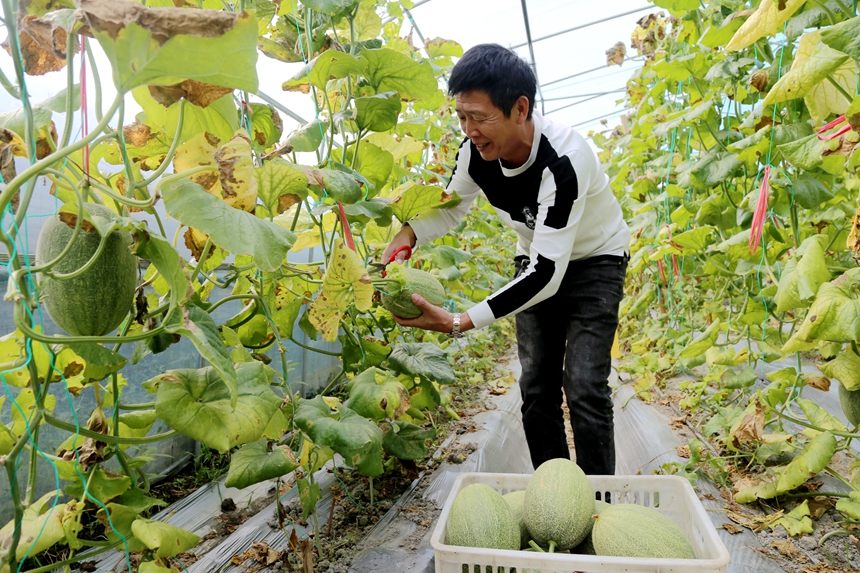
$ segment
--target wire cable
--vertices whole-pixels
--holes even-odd
[[[535,39],[522,43],[510,46],[511,49],[515,49],[521,47],[526,46],[529,42],[534,43],[574,31],[582,29],[601,23],[646,10],[658,8],[655,6],[650,5],[594,21],[557,32]]]
[[[599,116],[573,125],[570,127],[575,128],[584,125],[619,114],[631,109],[633,108],[623,108],[625,109],[615,111],[605,115]]]

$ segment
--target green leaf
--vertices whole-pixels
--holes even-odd
[[[671,242],[683,248],[683,255],[690,255],[703,252],[712,244],[711,238],[715,232],[715,228],[711,226],[704,226],[695,228],[673,236]]]
[[[455,191],[449,195],[444,189],[435,186],[413,185],[400,194],[391,204],[395,215],[401,223],[405,223],[422,211],[433,208],[453,208],[461,202],[461,198]]]
[[[394,421],[387,424],[388,428],[383,437],[383,448],[390,454],[400,459],[409,460],[421,460],[429,454],[429,447],[435,439],[436,435],[435,430],[423,428],[414,424],[401,421]]]
[[[821,204],[833,198],[834,194],[826,185],[817,178],[806,172],[802,172],[795,175],[792,181],[791,191],[795,199],[799,205],[807,209],[818,209]]]
[[[860,357],[852,350],[838,354],[833,360],[817,366],[826,376],[837,379],[847,390],[854,391],[860,389]]]
[[[320,11],[329,16],[343,12],[348,9],[352,8],[357,2],[356,0],[301,0],[302,4],[310,8]]]
[[[847,54],[856,61],[860,62],[860,15],[826,28],[821,31],[821,41],[829,47],[840,52]]]
[[[79,483],[73,484],[66,486],[66,494],[82,500],[93,498],[104,504],[114,500],[118,498],[128,491],[132,480],[127,476],[110,473],[110,474],[99,468],[92,471],[87,482],[87,498],[84,497],[83,485]]]
[[[288,210],[291,206],[304,200],[308,195],[308,179],[301,170],[297,169],[290,163],[280,158],[275,158],[264,163],[262,167],[254,169],[254,175],[257,182],[258,197],[270,212],[280,214]]]
[[[694,183],[705,188],[710,188],[716,186],[725,181],[731,180],[735,172],[741,165],[737,155],[729,152],[712,152],[707,154],[697,162],[695,168],[690,171]]]
[[[33,106],[35,112],[35,108],[44,108],[59,113],[65,113],[66,109],[66,96],[69,88],[63,88],[54,95]],[[80,84],[74,84],[72,87],[72,110],[77,111],[80,106]]]
[[[673,11],[683,11],[696,10],[700,7],[699,0],[653,0],[654,5]]]
[[[350,217],[354,217],[363,216],[372,219],[377,219],[379,224],[390,223],[393,213],[389,199],[374,198],[366,201],[350,205],[344,205],[344,212]]]
[[[176,306],[184,304],[188,299],[190,287],[190,281],[184,265],[178,253],[167,240],[157,234],[135,232],[135,252],[142,259],[150,260],[153,266],[158,270],[160,278],[164,280],[169,288],[171,302]]]
[[[700,39],[699,43],[708,48],[714,49],[723,46],[729,42],[743,23],[742,19],[736,18],[724,23],[721,27],[710,26]]]
[[[387,92],[365,97],[355,98],[356,112],[356,123],[360,129],[380,132],[387,131],[396,125],[402,105],[397,92]]]
[[[433,96],[439,88],[436,77],[429,62],[418,63],[405,55],[389,49],[363,50],[360,58],[368,63],[364,74],[377,93],[392,92],[397,92],[402,100],[409,101],[427,99]]]
[[[0,128],[5,128],[13,132],[23,138],[26,131],[26,123],[23,108],[7,112],[0,113]],[[33,108],[33,115],[34,127],[37,131],[50,125],[52,118],[51,110],[39,108]]]
[[[63,527],[63,519],[67,504],[55,504],[58,492],[49,492],[24,509],[23,519],[20,524],[21,536],[15,554],[16,560],[21,561],[27,556],[33,556],[37,555],[65,538],[65,531]],[[7,558],[16,523],[12,520],[0,530],[0,559]]]
[[[130,489],[121,495],[117,502],[122,505],[130,508],[137,513],[141,513],[153,507],[163,507],[168,504],[161,500],[147,496],[140,488]]]
[[[315,152],[319,147],[329,127],[329,123],[318,120],[313,120],[298,129],[288,137],[286,143],[297,152]]]
[[[795,401],[802,410],[811,424],[829,430],[847,432],[848,430],[842,422],[832,414],[813,401],[807,399],[799,398]],[[811,439],[822,432],[808,428],[802,432]]]
[[[252,255],[257,265],[264,270],[275,270],[285,261],[287,252],[295,240],[295,235],[282,227],[256,217],[252,214],[229,206],[223,201],[207,192],[200,186],[186,179],[181,179],[164,184],[161,189],[168,212],[183,224],[211,236],[213,242],[222,248],[234,254]]]
[[[83,374],[85,380],[101,380],[110,374],[117,372],[125,366],[127,359],[123,356],[99,344],[91,343],[74,343],[68,345],[71,350],[86,361],[85,369]]]
[[[128,21],[129,10],[120,3],[110,5],[117,13],[102,13],[106,3],[98,3],[93,10],[98,12],[89,15],[86,6],[78,9],[83,11],[92,31],[110,60],[117,89],[123,93],[141,85],[173,85],[189,78],[210,84],[256,93],[258,86],[256,69],[257,53],[257,22],[249,12],[235,13],[212,11],[201,11],[192,16],[183,9],[173,9],[176,16],[173,21],[181,24],[170,26],[164,24],[170,18],[153,16],[151,9],[136,10],[131,17],[138,21]]]
[[[235,368],[239,379],[238,396],[235,408],[231,406],[231,394],[228,387],[213,368],[171,370],[157,377],[153,381],[157,386],[156,410],[159,417],[172,428],[220,452],[225,452],[234,446],[258,440],[261,436],[274,412],[280,407],[281,399],[269,388],[270,378],[264,365],[256,361],[237,364]]]
[[[689,358],[697,356],[704,353],[716,343],[720,332],[721,325],[720,321],[715,321],[703,332],[695,337],[681,352],[679,356],[682,358]]]
[[[827,235],[815,235],[806,239],[787,263],[781,274],[779,282],[779,289],[774,299],[777,304],[777,313],[805,306],[805,302],[811,300],[817,293],[820,286],[831,279],[830,273],[826,265],[826,258],[824,253],[825,243],[827,239]]]
[[[320,487],[318,483],[311,483],[308,478],[303,478],[296,481],[299,492],[299,497],[303,508],[302,519],[307,519],[315,510],[316,505],[322,496]]]
[[[147,561],[145,562],[141,562],[138,569],[138,573],[174,573],[174,569],[166,567],[164,567],[153,561]]]
[[[804,4],[807,0],[762,0],[755,12],[744,23],[726,47],[726,51],[734,51],[744,49],[763,37],[774,35],[783,24]]]
[[[265,148],[270,147],[278,143],[282,134],[282,130],[279,126],[281,122],[276,110],[272,106],[265,104],[250,103],[253,140]],[[277,118],[278,125],[274,122]]]
[[[410,406],[408,391],[398,380],[386,371],[371,367],[354,378],[347,386],[349,393],[349,407],[359,414],[377,423],[387,418],[395,419],[407,411]]]
[[[446,352],[431,343],[401,343],[393,346],[389,359],[391,366],[399,372],[413,377],[417,376],[429,381],[434,381],[440,384],[456,384],[456,376],[448,361]]]
[[[836,510],[844,514],[848,518],[856,520],[860,520],[860,502],[844,498],[840,498],[836,505]]]
[[[218,327],[208,313],[196,306],[190,305],[182,309],[182,317],[178,313],[174,314],[175,319],[166,323],[166,332],[178,334],[189,339],[203,358],[212,366],[230,390],[231,397],[231,404],[235,407],[238,388],[238,379],[227,349],[218,331]]]
[[[798,487],[824,469],[828,464],[836,451],[836,438],[829,432],[822,432],[813,438],[801,452],[784,468],[777,481],[777,488],[779,493],[788,492]]]
[[[359,145],[354,166],[356,171],[373,185],[373,189],[367,192],[368,198],[376,196],[386,184],[394,167],[394,159],[392,154],[362,138]],[[333,155],[337,158],[345,157],[351,163],[355,145],[350,145],[345,150],[339,149],[334,151]]]
[[[256,442],[245,444],[236,452],[232,454],[230,465],[225,483],[226,487],[233,487],[241,489],[253,484],[283,476],[295,470],[300,466],[289,446],[275,446],[270,449],[268,440],[263,439]]]
[[[131,525],[131,530],[136,538],[148,548],[153,551],[156,557],[163,558],[171,557],[195,547],[200,540],[199,536],[166,523],[142,518],[138,518]]]
[[[813,526],[811,514],[808,505],[809,500],[805,500],[788,514],[768,526],[770,529],[774,529],[780,525],[784,527],[790,536],[798,536],[807,533],[813,533]]]
[[[318,88],[324,91],[329,80],[346,78],[349,74],[360,73],[367,67],[366,62],[347,53],[329,49],[312,60],[282,86],[286,91],[297,86],[305,85],[309,82]]]
[[[372,422],[345,406],[340,406],[338,414],[333,414],[325,400],[319,395],[312,399],[300,401],[294,416],[294,423],[311,438],[315,444],[329,447],[342,456],[347,464],[356,467],[363,476],[378,476],[383,472],[382,461],[382,431]]]
[[[346,204],[354,204],[361,200],[365,194],[360,187],[356,178],[351,175],[344,172],[333,169],[320,169],[323,178],[321,187],[334,201]]]
[[[815,170],[822,164],[822,152],[827,149],[827,142],[820,140],[815,133],[806,137],[777,146],[789,162],[796,166],[806,170]]]

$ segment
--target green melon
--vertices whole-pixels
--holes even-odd
[[[461,490],[457,495],[450,509],[446,526],[446,542],[450,545],[483,548],[518,550],[520,546],[520,532],[515,518],[508,504],[496,490],[486,484],[472,484]]]
[[[394,315],[403,318],[418,318],[423,312],[411,301],[412,294],[419,294],[430,303],[441,308],[445,304],[446,297],[444,289],[436,277],[425,271],[403,266],[397,263],[392,263],[386,268],[387,274],[384,279],[374,280],[374,283],[381,292],[381,300],[382,306]]]
[[[526,491],[523,509],[524,520],[532,539],[542,547],[548,547],[552,550],[566,551],[582,542],[591,529],[594,510],[594,495],[591,485],[583,471],[571,460],[558,458],[542,463],[530,479]]]
[[[526,491],[522,490],[508,493],[503,497],[508,504],[520,529],[520,548],[523,549],[529,547],[530,535],[525,525],[523,518],[523,505]]]
[[[84,273],[72,279],[58,280],[43,276],[40,282],[40,294],[44,306],[50,316],[61,329],[74,336],[101,336],[109,333],[118,327],[133,307],[138,275],[138,258],[129,250],[133,240],[129,232],[114,231],[107,237],[105,246],[98,258]],[[72,238],[74,230],[55,216],[46,221],[40,233],[36,249],[36,263],[41,264],[52,261],[61,254]],[[54,273],[67,274],[82,268],[97,251],[101,238],[97,230],[85,231],[81,229],[71,249],[64,258],[51,269]],[[115,216],[107,207],[95,204],[87,204],[86,208],[89,213],[106,217]]]
[[[612,505],[601,513],[594,524],[592,535],[593,545],[597,555],[644,558],[689,559],[696,559],[695,552],[688,538],[678,525],[654,509],[634,504]]]
[[[593,544],[592,536],[593,528],[582,542],[571,550],[571,553],[586,555],[596,555],[596,554]],[[599,515],[606,509],[610,507],[610,504],[600,500],[595,500],[595,514]],[[592,518],[592,526],[596,519],[597,518]]]
[[[855,427],[860,425],[860,389],[856,390],[848,390],[840,381],[838,391],[840,404],[844,414],[850,423]]]

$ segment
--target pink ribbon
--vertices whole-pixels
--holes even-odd
[[[769,165],[764,168],[764,174],[752,221],[748,250],[750,254],[754,254],[757,250],[759,246],[766,217],[769,194],[769,180],[771,168]]]

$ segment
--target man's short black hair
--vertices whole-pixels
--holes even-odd
[[[506,117],[510,117],[511,111],[520,96],[526,96],[530,102],[527,118],[531,120],[537,86],[535,76],[530,66],[514,52],[498,44],[480,44],[468,50],[453,68],[448,84],[449,95],[454,95],[471,90],[481,90],[488,94],[493,105],[501,109]]]

